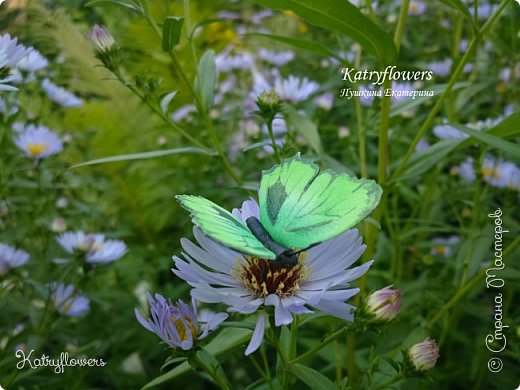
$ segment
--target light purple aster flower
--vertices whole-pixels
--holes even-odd
[[[464,181],[468,182],[472,182],[476,179],[476,175],[474,167],[474,161],[472,157],[467,157],[465,161],[458,166],[454,167],[454,173],[461,177]]]
[[[447,58],[442,61],[440,61],[429,63],[427,67],[436,75],[442,77],[447,76],[450,72],[452,64],[452,62],[451,58]]]
[[[491,156],[486,156],[482,162],[481,171],[484,181],[495,187],[502,188],[507,188],[516,190],[520,190],[520,168],[512,162],[494,158]]]
[[[74,294],[74,285],[66,285],[62,283],[51,283],[50,288],[52,293],[52,297],[56,310],[62,314],[72,317],[79,317],[84,315],[90,310],[90,302],[88,298],[82,294]]]
[[[477,10],[477,17],[480,19],[487,19],[497,10],[499,5],[497,4],[489,4],[488,2],[482,1],[478,3]],[[472,3],[468,8],[470,13],[474,18],[475,16],[475,8]]]
[[[61,138],[54,132],[43,126],[28,125],[15,139],[15,143],[19,149],[23,151],[26,156],[35,159],[39,159],[51,156],[57,154],[63,150],[63,143]]]
[[[428,141],[423,138],[421,138],[419,142],[417,144],[415,148],[415,152],[420,153],[425,151],[429,149],[430,147],[430,143],[429,145]]]
[[[67,232],[60,235],[57,240],[64,250],[71,254],[75,252],[80,252],[84,253],[86,263],[108,263],[120,259],[127,251],[127,246],[123,241],[117,240],[106,240],[103,234],[86,234],[81,231],[76,232]]]
[[[418,1],[413,0],[409,2],[408,14],[411,15],[419,15],[424,14],[425,11],[427,6],[426,3]]]
[[[197,107],[193,104],[187,104],[180,107],[174,112],[173,112],[171,116],[172,120],[176,122],[181,121],[185,119],[189,119],[189,114],[197,112]]]
[[[271,51],[263,48],[258,51],[258,56],[263,60],[273,65],[278,66],[282,66],[288,63],[293,60],[295,56],[294,52],[290,51],[279,52]]]
[[[0,275],[4,275],[9,269],[19,267],[27,263],[29,259],[29,254],[24,251],[10,246],[6,244],[0,243]]]
[[[17,66],[20,69],[29,72],[35,72],[44,69],[48,66],[48,61],[40,52],[33,48],[31,48],[27,54],[20,60]]]
[[[32,49],[31,48],[27,48],[23,45],[18,43],[18,37],[11,38],[10,34],[3,34],[0,38],[0,67],[7,66],[13,68],[17,67],[20,61],[26,56],[27,56]]]
[[[80,98],[63,88],[58,86],[47,79],[44,79],[41,84],[42,88],[50,99],[56,103],[66,108],[77,107],[82,106],[83,102]]]
[[[309,96],[315,93],[319,88],[319,84],[306,78],[301,78],[291,75],[287,79],[277,78],[274,83],[274,87],[275,91],[279,94],[281,98],[293,102],[298,102],[306,100]]]
[[[173,348],[180,348],[184,350],[190,350],[193,346],[195,341],[203,339],[211,332],[218,328],[220,324],[228,318],[228,313],[220,313],[209,315],[205,312],[203,316],[197,316],[197,309],[196,302],[193,298],[191,307],[180,299],[174,305],[170,299],[166,299],[159,294],[155,294],[155,298],[149,293],[146,294],[150,305],[150,318],[146,320],[136,308],[135,311],[136,318],[143,327],[159,336],[168,345]]]
[[[314,103],[316,106],[328,111],[333,107],[334,101],[334,95],[333,93],[329,91],[322,94],[318,96],[314,99]]]
[[[470,137],[465,133],[448,124],[442,124],[440,125],[436,125],[433,130],[433,132],[438,138],[443,139],[464,139]]]
[[[354,281],[365,273],[371,265],[372,260],[354,268],[348,269],[361,255],[365,248],[356,229],[350,230],[335,238],[315,246],[301,253],[298,264],[293,267],[277,268],[272,261],[243,255],[212,240],[195,227],[194,234],[199,246],[186,239],[181,240],[184,259],[174,256],[175,267],[171,271],[193,287],[190,295],[199,301],[209,303],[223,303],[229,306],[228,311],[249,314],[260,311],[252,338],[245,352],[247,356],[259,348],[264,336],[266,314],[262,306],[274,306],[274,319],[276,327],[292,323],[294,314],[311,313],[310,307],[339,318],[349,321],[353,319],[353,306],[344,302],[358,293],[359,289],[349,287],[348,283]],[[253,200],[248,200],[243,203],[241,210],[236,209],[232,212],[244,221],[249,217],[259,215],[259,205]]]
[[[396,96],[392,95],[391,98],[391,104],[396,104],[403,101],[410,99],[412,97],[407,95],[411,92],[417,91],[411,83],[402,82],[404,83],[396,82],[394,81],[392,84],[392,90],[396,92]]]
[[[446,257],[450,257],[452,253],[452,247],[460,241],[460,237],[455,235],[447,237],[440,237],[432,239],[431,241],[433,245],[431,249],[431,254],[434,255]]]
[[[236,69],[240,70],[249,69],[254,65],[254,58],[250,53],[242,51],[233,52],[234,47],[230,46],[222,52],[218,54],[215,58],[216,68],[218,72],[229,72]]]

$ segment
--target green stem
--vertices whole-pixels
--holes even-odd
[[[391,180],[396,180],[403,172],[409,160],[414,152],[416,146],[425,133],[431,126],[437,114],[441,108],[445,100],[450,94],[457,80],[463,72],[464,67],[473,53],[478,43],[491,27],[508,4],[508,0],[503,0],[502,2],[494,14],[489,18],[481,29],[472,39],[466,52],[457,66],[450,79],[446,88],[434,106],[418,131],[415,137],[398,167],[391,177]]]
[[[400,13],[399,18],[394,37],[394,42],[396,46],[398,52],[399,52],[403,34],[404,34],[404,31],[407,19],[408,13],[409,4],[410,0],[403,0],[400,10]]]
[[[381,384],[374,388],[374,390],[382,390],[387,388],[393,384],[398,382],[399,381],[403,378],[402,374],[399,373],[394,377],[387,381]]]
[[[282,161],[281,160],[277,144],[276,143],[273,131],[273,126],[272,128],[273,120],[275,118],[271,118],[267,120],[266,121],[267,127],[274,153],[274,155],[275,159],[278,164]]]
[[[341,337],[346,333],[353,330],[351,322],[323,339],[320,343],[303,354],[289,361],[291,365],[299,362],[305,359],[310,357],[335,340]]]

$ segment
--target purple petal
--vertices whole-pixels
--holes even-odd
[[[264,336],[265,326],[265,314],[262,310],[259,315],[256,324],[251,340],[246,349],[245,354],[247,356],[256,351],[260,346],[262,342]]]

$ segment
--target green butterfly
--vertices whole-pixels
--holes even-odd
[[[279,266],[293,266],[298,262],[298,253],[312,246],[335,237],[356,225],[372,212],[379,202],[382,191],[379,185],[372,180],[358,179],[344,173],[338,174],[330,170],[320,171],[318,165],[303,160],[297,155],[262,173],[259,192],[260,218],[250,217],[244,222],[220,206],[200,196],[182,195],[176,196],[182,206],[190,212],[194,223],[209,237],[241,253],[260,258],[275,260]]]

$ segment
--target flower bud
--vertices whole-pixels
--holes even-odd
[[[396,317],[400,310],[402,291],[391,288],[394,287],[391,285],[374,292],[368,297],[367,304],[367,311],[374,316],[375,319],[384,322],[390,322]]]
[[[431,369],[435,366],[436,362],[439,357],[439,349],[435,341],[435,340],[426,339],[426,340],[411,347],[409,351],[409,357],[411,362],[415,368],[419,372],[423,372],[427,371]]]
[[[258,97],[256,103],[259,109],[259,115],[263,117],[267,122],[272,122],[277,114],[281,112],[282,106],[282,102],[280,97],[274,89],[273,90],[267,91],[262,92]]]
[[[91,28],[87,34],[88,39],[92,42],[96,50],[102,52],[106,52],[112,49],[115,43],[115,41],[113,37],[104,26],[96,25]]]

